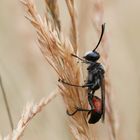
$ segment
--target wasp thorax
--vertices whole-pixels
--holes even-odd
[[[98,52],[94,51],[89,51],[91,52],[87,52],[84,56],[84,57],[86,60],[95,62],[96,61],[100,58],[100,54]]]

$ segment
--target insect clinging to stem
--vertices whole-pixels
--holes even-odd
[[[105,115],[105,92],[104,75],[105,71],[101,63],[97,62],[99,60],[100,56],[100,55],[96,50],[100,44],[103,37],[104,32],[105,28],[105,24],[102,24],[102,29],[100,37],[98,42],[96,46],[92,51],[88,52],[81,58],[78,56],[74,54],[72,54],[72,56],[89,65],[87,68],[87,70],[88,74],[87,79],[84,85],[77,85],[70,83],[68,83],[62,79],[59,79],[59,82],[62,82],[63,84],[67,84],[67,85],[76,87],[87,88],[88,100],[89,106],[90,104],[90,109],[85,109],[78,107],[77,106],[75,111],[71,113],[67,110],[67,114],[70,116],[74,115],[75,114],[80,111],[85,111],[89,113],[87,114],[91,116],[90,117],[88,121],[88,123],[93,124],[97,122],[102,118],[103,122],[104,121]],[[94,95],[96,90],[99,90],[97,89],[101,89],[101,98],[98,97]]]

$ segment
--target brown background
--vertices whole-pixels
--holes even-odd
[[[0,75],[2,76],[3,82],[7,95],[14,122],[14,127],[17,124],[24,106],[28,101],[37,101],[48,94],[56,88],[57,80],[56,76],[41,54],[37,44],[35,32],[29,22],[24,17],[25,13],[19,1],[15,0],[10,1],[8,0],[1,0],[0,9]],[[140,112],[139,108],[140,96],[140,65],[139,61],[140,57],[140,34],[140,0],[135,0],[131,1],[125,0],[107,0],[105,3],[105,19],[107,32],[109,33],[109,40],[111,44],[110,52],[111,70],[111,77],[114,93],[114,99],[115,111],[117,111],[117,116],[120,122],[119,134],[120,140],[140,140]],[[48,139],[57,140],[61,139],[66,140],[71,139],[67,125],[65,111],[61,97],[56,97],[45,109],[45,110],[33,119],[26,130],[23,139],[31,140]],[[78,2],[77,7],[80,15],[79,22],[79,44],[81,48],[81,56],[86,51],[91,49],[97,41],[97,37],[91,23],[92,11],[92,0]],[[3,136],[10,132],[10,128],[2,95],[0,91],[0,132]],[[61,9],[61,17],[65,33],[69,30],[66,23],[69,22],[65,4],[63,0],[59,0]],[[44,7],[42,2],[36,1],[42,14]]]

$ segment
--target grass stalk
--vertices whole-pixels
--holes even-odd
[[[71,20],[72,27],[71,28],[71,41],[74,48],[74,51],[77,55],[78,43],[78,33],[76,19],[76,11],[74,5],[74,0],[65,0],[67,5],[68,10]]]
[[[40,100],[39,103],[35,104],[31,103],[28,103],[25,108],[19,121],[16,128],[7,136],[3,139],[6,140],[18,140],[22,137],[25,130],[29,123],[36,115],[42,111],[43,108],[44,110],[44,106],[45,108],[47,104],[55,98],[58,93],[57,89],[56,91],[54,91],[47,97]]]
[[[77,60],[71,56],[71,54],[75,54],[75,46],[73,46],[69,40],[64,37],[62,32],[53,28],[51,20],[45,18],[41,18],[41,17],[37,11],[36,7],[33,1],[29,0],[22,1],[22,2],[27,10],[28,15],[28,19],[31,23],[36,31],[38,36],[38,40],[40,44],[40,49],[42,53],[51,66],[52,66],[58,75],[58,79],[63,79],[70,83],[81,85],[83,82],[81,70],[81,65],[77,64]],[[75,110],[76,105],[77,106],[85,108],[87,107],[87,101],[85,101],[86,96],[85,93],[85,89],[72,87],[65,84],[59,83],[58,84],[59,90],[62,96],[67,110],[71,111]],[[87,119],[87,114],[82,112],[80,112],[75,115],[71,117],[69,117],[69,125],[71,129],[73,135],[75,139],[80,140],[89,140],[89,133]]]
[[[2,78],[0,75],[0,84],[3,97],[6,109],[8,116],[9,121],[11,130],[12,131],[14,127],[13,122],[12,116],[8,102],[5,90],[3,85]]]
[[[59,18],[59,8],[57,2],[57,0],[45,0],[46,5],[46,9],[47,13],[46,14],[46,18],[48,18],[53,17],[51,19],[53,20],[54,26],[56,29],[57,31],[57,28],[60,32],[61,28],[61,24]],[[50,13],[51,16],[49,16]]]

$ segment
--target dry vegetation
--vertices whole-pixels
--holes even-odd
[[[46,10],[45,15],[42,19],[36,8],[35,4],[33,0],[23,0],[21,1],[25,8],[27,12],[26,18],[30,21],[36,31],[38,39],[40,45],[40,49],[43,55],[47,61],[53,68],[57,74],[58,78],[63,79],[68,82],[73,84],[80,85],[84,82],[83,77],[81,64],[76,62],[78,61],[75,58],[70,55],[72,54],[79,54],[78,49],[78,39],[77,20],[75,14],[74,0],[66,0],[68,10],[71,20],[71,35],[69,38],[64,36],[61,30],[61,22],[59,18],[59,8],[56,0],[46,0]],[[57,94],[61,94],[65,104],[66,110],[73,111],[75,106],[80,106],[83,108],[87,108],[86,93],[86,89],[81,88],[77,88],[66,85],[67,84],[58,83],[58,90],[49,95],[49,97],[43,99],[36,105],[32,104],[28,104],[25,109],[17,126],[10,135],[4,138],[6,140],[18,140],[23,134],[24,130],[27,126],[29,122],[37,113],[41,112],[42,108],[48,104],[55,96]],[[116,134],[116,129],[115,125],[116,121],[114,118],[114,114],[111,103],[111,86],[109,78],[109,72],[108,49],[109,45],[108,40],[108,36],[106,32],[100,51],[102,57],[102,61],[106,68],[106,98],[107,96],[106,105],[106,115],[107,113],[106,122],[107,126],[110,131],[108,134],[110,139],[115,140],[117,139]],[[72,133],[74,139],[81,140],[92,140],[96,139],[96,135],[94,132],[94,126],[89,126],[87,119],[87,114],[83,112],[80,112],[75,115],[71,117],[68,117],[69,121],[69,126]],[[93,22],[94,26],[98,33],[100,33],[100,28],[102,23],[104,23],[103,18],[103,3],[95,0],[94,3],[95,9],[93,17]]]

